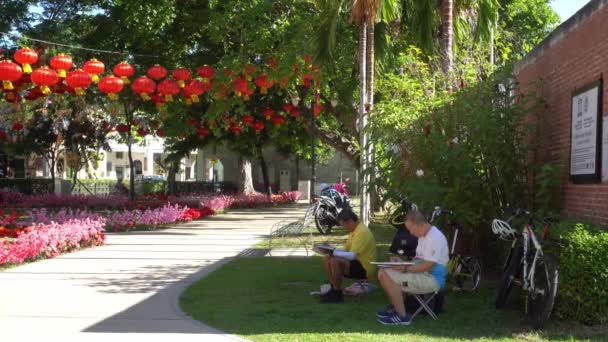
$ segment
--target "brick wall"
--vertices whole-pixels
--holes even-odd
[[[539,138],[542,148],[537,158],[541,161],[559,161],[563,163],[563,206],[566,212],[581,219],[590,220],[604,224],[608,223],[608,182],[584,185],[570,183],[569,176],[571,113],[571,96],[574,91],[587,85],[603,76],[603,120],[608,120],[608,0],[593,0],[573,17],[561,25],[542,43],[520,62],[516,68],[516,77],[520,84],[522,93],[527,94],[537,90],[540,79],[540,94],[547,103]]]

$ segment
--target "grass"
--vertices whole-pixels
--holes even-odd
[[[309,295],[310,291],[318,291],[319,285],[326,282],[319,257],[303,258],[279,258],[261,257],[256,258],[238,258],[212,273],[185,291],[181,298],[181,305],[184,311],[196,319],[232,334],[256,341],[453,341],[467,340],[494,341],[543,341],[548,340],[577,341],[583,339],[601,341],[605,335],[596,338],[594,332],[577,325],[564,322],[550,322],[544,331],[538,332],[527,331],[520,323],[522,308],[516,307],[503,311],[496,311],[493,306],[495,289],[487,283],[476,293],[458,292],[449,292],[446,297],[445,310],[436,322],[426,316],[418,316],[411,326],[387,327],[376,322],[374,313],[388,303],[381,288],[362,298],[346,298],[344,304],[323,305],[318,302],[318,297]],[[378,242],[378,256],[382,258],[394,233],[394,228],[378,224],[370,226]],[[320,242],[324,239],[339,242],[345,238],[347,232],[340,230],[327,237],[313,236]],[[514,292],[513,303],[522,303]],[[287,238],[281,241],[288,245],[293,241]]]

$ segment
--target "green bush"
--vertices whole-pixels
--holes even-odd
[[[147,195],[150,194],[154,194],[165,193],[166,185],[166,181],[160,180],[145,180],[143,183],[143,194]]]
[[[608,323],[608,231],[602,231],[591,225],[579,223],[562,235],[564,242],[560,255],[560,271],[557,300],[555,310],[557,316],[564,319],[576,320],[586,324]]]

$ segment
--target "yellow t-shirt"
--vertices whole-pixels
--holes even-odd
[[[368,278],[373,278],[375,275],[375,266],[370,263],[376,260],[376,245],[374,236],[367,226],[362,223],[359,223],[353,232],[350,233],[345,244],[345,250],[356,253],[356,258],[361,264],[366,271]]]

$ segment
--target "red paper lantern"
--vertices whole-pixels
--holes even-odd
[[[118,97],[117,93],[119,93],[123,88],[124,84],[121,78],[111,75],[107,75],[100,80],[98,84],[99,90],[107,94],[108,98],[115,101]]]
[[[204,137],[208,135],[209,134],[209,130],[205,127],[198,127],[196,130],[197,135],[200,136]]]
[[[323,105],[319,104],[314,104],[313,109],[313,113],[316,118],[324,108]]]
[[[4,93],[4,97],[7,102],[12,103],[17,103],[22,101],[22,98],[17,91],[13,90],[9,91],[7,91]]]
[[[92,78],[90,74],[86,72],[81,69],[77,69],[68,73],[66,77],[66,81],[68,85],[74,89],[76,94],[81,96],[85,94],[85,90],[84,89],[88,87],[92,82]]]
[[[267,94],[269,88],[270,88],[274,85],[274,81],[273,80],[269,80],[267,74],[264,73],[255,80],[256,85],[261,89],[261,94]]]
[[[12,129],[15,131],[21,131],[24,127],[22,123],[18,122],[14,122],[12,125]]]
[[[150,132],[146,129],[142,127],[141,127],[137,130],[137,134],[142,137],[144,137],[148,135],[149,133]]]
[[[33,71],[31,65],[36,63],[38,60],[38,55],[35,51],[30,48],[22,48],[17,50],[14,55],[15,60],[22,65],[24,73],[29,74]]]
[[[101,122],[101,126],[102,130],[107,130],[110,126],[110,124],[106,121],[105,120]]]
[[[207,65],[203,65],[197,69],[197,73],[202,79],[203,77],[203,81],[210,81],[213,77],[215,72],[214,68]]]
[[[197,103],[199,102],[199,96],[203,94],[206,90],[205,91],[205,86],[203,82],[195,79],[196,80],[192,80],[185,85],[184,90],[184,95],[185,93],[187,104],[189,100],[190,101]]]
[[[245,78],[241,77],[236,79],[232,81],[233,88],[235,95],[239,97],[243,96],[244,100],[248,100],[250,92],[249,86],[247,81]]]
[[[44,96],[39,86],[36,87],[30,89],[25,97],[28,100],[33,101],[43,96]]]
[[[179,94],[180,90],[179,84],[175,81],[170,79],[165,79],[159,83],[157,88],[159,93],[163,95],[164,95],[165,99],[167,102],[171,102],[173,100],[173,96]]]
[[[156,88],[155,82],[151,79],[145,76],[142,76],[136,79],[135,79],[131,86],[132,91],[146,101],[151,99],[150,95],[154,93]]]
[[[249,115],[245,115],[242,119],[243,123],[244,123],[248,126],[251,126],[255,120],[253,116]]]
[[[174,69],[172,73],[173,78],[177,81],[181,89],[185,87],[185,81],[189,80],[191,77],[191,71],[185,68],[181,67]]]
[[[161,109],[165,101],[162,95],[158,93],[156,93],[151,96],[151,101],[154,102],[157,108],[157,109]]]
[[[50,63],[51,67],[57,71],[60,78],[65,78],[67,70],[68,70],[72,68],[73,64],[72,58],[68,55],[62,53],[55,56],[50,59]]]
[[[167,70],[167,69],[162,66],[158,64],[155,64],[155,65],[149,68],[147,72],[148,77],[152,78],[154,80],[159,80],[167,76],[168,71]]]
[[[105,71],[105,67],[104,63],[94,58],[84,63],[83,67],[84,71],[85,71],[90,74],[94,83],[98,83],[99,81],[99,75],[103,73]]]
[[[4,130],[0,130],[0,141],[5,141],[7,139],[7,135]]]
[[[162,128],[160,128],[156,130],[156,135],[161,138],[166,136],[166,133],[164,129]]]
[[[302,76],[302,80],[304,87],[309,87],[311,82],[313,78],[313,75],[311,74],[305,74],[303,75]]]
[[[256,121],[252,124],[252,128],[257,132],[255,133],[260,133],[265,127],[264,123],[261,121]]]
[[[128,126],[125,124],[118,124],[116,127],[116,131],[120,133],[127,133],[129,130],[129,126]],[[103,79],[102,80],[103,82]]]
[[[59,77],[56,71],[46,66],[37,69],[33,71],[31,75],[31,79],[34,83],[38,85],[43,94],[47,95],[47,94],[51,93],[50,86],[57,84],[59,81]]]
[[[277,115],[272,116],[271,122],[276,126],[274,127],[279,127],[285,122],[285,118],[280,115],[277,114]]]
[[[292,117],[297,118],[300,116],[300,110],[296,107],[292,107],[290,111],[289,112]]]
[[[12,81],[16,81],[20,79],[23,73],[21,67],[17,64],[9,60],[0,61],[0,80],[2,81],[4,90],[13,90],[14,88]]]
[[[121,78],[124,84],[126,84],[130,83],[129,79],[128,78],[132,76],[135,72],[135,70],[133,66],[126,62],[121,62],[114,67],[113,71],[115,75]]]
[[[270,120],[270,119],[275,113],[276,112],[272,109],[268,107],[263,110],[263,116],[264,116],[266,120]]]
[[[235,124],[231,124],[228,128],[230,131],[236,135],[239,135],[241,132],[241,127],[239,125]]]

